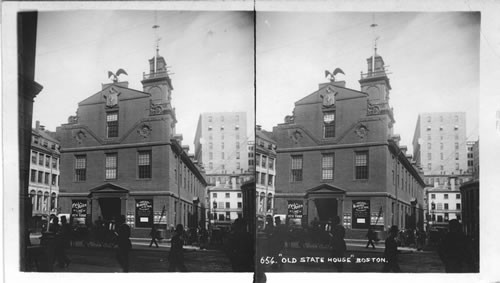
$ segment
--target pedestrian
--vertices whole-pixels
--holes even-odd
[[[247,230],[246,222],[241,218],[237,218],[234,222],[231,233],[229,244],[229,255],[232,266],[232,270],[235,272],[254,272],[254,240],[251,234]]]
[[[398,262],[398,245],[396,241],[396,238],[398,234],[398,226],[393,226],[388,230],[389,234],[385,241],[385,247],[384,254],[386,262],[384,263],[383,272],[401,272]]]
[[[332,250],[331,253],[332,257],[339,259],[334,264],[338,272],[343,272],[343,258],[346,251],[346,243],[344,238],[345,236],[345,229],[340,223],[340,217],[337,215],[332,219],[331,228],[329,232],[330,240],[330,245]]]
[[[444,237],[438,248],[438,253],[445,266],[445,271],[448,273],[456,273],[471,272],[473,264],[473,254],[472,243],[462,232],[460,223],[455,219],[449,221],[449,232]]]
[[[71,236],[71,227],[67,220],[66,216],[61,216],[61,223],[59,231],[56,234],[56,244],[55,248],[56,248],[55,252],[57,263],[60,268],[68,267],[71,261],[66,254],[66,249],[70,246]]]
[[[281,259],[282,257],[281,253],[284,249],[287,232],[285,226],[281,224],[281,220],[279,216],[275,216],[275,225],[270,236],[268,246],[269,254],[275,259],[276,263],[271,267],[274,269],[280,268],[282,265]]]
[[[374,250],[375,248],[374,241],[376,241],[376,235],[375,231],[374,231],[372,226],[369,226],[369,228],[367,232],[366,236],[368,239],[368,241],[366,245],[366,248],[369,248],[370,243],[371,244]]]
[[[177,268],[180,272],[185,272],[188,270],[184,264],[183,246],[184,240],[184,229],[182,224],[178,224],[175,231],[174,235],[171,240],[171,246],[169,255],[168,259],[170,263],[168,270],[170,272],[175,272]]]
[[[129,272],[129,255],[132,245],[130,239],[130,233],[131,233],[129,225],[126,224],[126,219],[124,215],[122,215],[118,218],[116,234],[118,247],[117,253],[116,255],[119,263],[122,268],[123,272]]]
[[[426,238],[426,234],[422,229],[417,227],[416,232],[417,250],[418,251],[419,251],[423,250],[423,246],[425,245]]]
[[[155,244],[158,249],[159,247],[159,246],[156,240],[158,236],[157,233],[157,231],[156,224],[153,224],[150,233],[151,240],[149,246],[150,247],[152,247],[153,242]]]

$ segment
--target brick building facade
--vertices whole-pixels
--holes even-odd
[[[158,55],[149,60],[150,72],[142,76],[143,91],[130,89],[127,82],[118,82],[117,78],[111,83],[102,85],[102,90],[82,101],[78,105],[77,115],[69,118],[68,123],[58,127],[57,133],[61,143],[61,164],[60,205],[63,213],[71,213],[73,220],[78,219],[92,223],[101,216],[106,222],[125,214],[133,235],[147,236],[153,223],[160,224],[160,228],[171,228],[177,224],[194,227],[205,220],[205,207],[204,203],[206,182],[202,171],[193,157],[188,155],[187,148],[182,146],[182,136],[175,134],[176,115],[171,103],[172,84],[168,74],[164,58]]]
[[[273,138],[277,144],[275,213],[301,218],[303,224],[309,223],[316,218],[323,224],[338,215],[348,231],[348,237],[359,237],[363,238],[369,225],[375,225],[380,231],[391,225],[402,227],[423,227],[423,189],[425,185],[419,171],[406,153],[406,147],[399,146],[399,136],[393,134],[394,119],[392,109],[389,105],[389,92],[391,88],[382,57],[378,55],[367,59],[368,72],[360,76],[361,91],[345,88],[345,82],[337,82],[333,79],[328,83],[320,84],[318,90],[296,102],[293,115],[285,117],[285,123],[273,127]]]

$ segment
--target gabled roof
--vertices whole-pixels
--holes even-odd
[[[334,83],[325,83],[317,90],[303,98],[295,102],[295,105],[315,103],[322,102],[322,98],[321,95],[326,94],[328,89],[328,91],[332,92],[330,91],[335,91],[339,93],[349,94],[350,93],[362,94],[366,96],[367,96],[367,94],[363,92],[356,90],[340,86]],[[336,93],[335,98],[336,99],[338,99]]]
[[[81,105],[95,104],[100,103],[105,103],[106,99],[102,96],[109,91],[109,89],[113,87],[119,92],[119,100],[123,100],[127,99],[143,97],[148,97],[152,96],[148,93],[128,88],[118,84],[110,84],[103,89],[78,103],[79,107]]]

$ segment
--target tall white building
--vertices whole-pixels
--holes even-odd
[[[195,148],[195,159],[202,163],[205,169],[207,176],[215,174],[236,174],[248,171],[248,140],[246,122],[246,112],[213,112],[211,113],[202,113],[199,118],[194,142]]]
[[[413,155],[416,162],[423,169],[424,175],[444,175],[453,174],[457,175],[465,173],[468,169],[467,160],[466,112],[436,112],[434,113],[420,113],[418,118],[413,141]]]

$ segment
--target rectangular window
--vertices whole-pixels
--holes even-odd
[[[75,181],[79,182],[80,181],[85,181],[86,179],[86,156],[84,155],[78,155],[76,156],[75,157]]]
[[[231,220],[230,212],[226,212],[226,216],[225,214],[226,217],[226,220]]]
[[[240,202],[237,203],[237,208],[242,208],[242,203]]]
[[[48,185],[49,184],[50,174],[49,173],[45,173],[45,178],[44,183]]]
[[[118,137],[118,112],[109,112],[106,117],[107,125],[107,137],[109,138]]]
[[[238,142],[236,142],[236,149],[239,150],[240,148],[240,143]]]
[[[262,161],[261,166],[262,168],[266,168],[267,158],[266,156],[262,156],[261,163]]]
[[[325,112],[324,115],[323,119],[324,125],[324,138],[330,138],[335,137],[335,113],[333,112]]]
[[[52,178],[51,182],[52,180],[52,185],[56,186],[57,184],[57,175],[56,174],[52,174]]]
[[[427,147],[430,151],[431,147],[431,143],[428,143]]]
[[[53,169],[57,169],[57,165],[58,159],[57,158],[53,158],[52,161],[52,167]]]
[[[449,209],[449,205],[450,204],[446,203],[444,205],[444,210],[448,210]]]
[[[38,173],[38,183],[43,183],[43,173],[44,172],[40,171]]]
[[[459,154],[457,151],[455,154],[455,160],[459,160]]]
[[[298,156],[291,156],[291,181],[294,182],[302,181],[302,156],[300,155],[296,155]]]
[[[117,155],[116,153],[112,153],[110,154],[106,154],[105,165],[105,177],[107,180],[112,179],[116,179],[117,175]]]
[[[448,194],[444,194],[444,199],[448,199]]]
[[[230,208],[230,202],[226,202],[225,204],[225,208],[228,209]]]
[[[36,152],[32,152],[32,163],[35,164],[36,164],[37,160],[37,153]]]
[[[50,169],[50,161],[51,157],[48,155],[46,155],[45,158],[45,167],[49,167]]]
[[[32,169],[31,168],[31,172],[30,181],[32,182],[36,182],[36,177],[37,171]]]
[[[225,198],[230,198],[230,193],[225,193]]]
[[[274,160],[273,158],[269,158],[268,163],[268,168],[272,170],[274,170]]]
[[[456,199],[460,199],[461,197],[461,195],[460,194],[456,194]]]
[[[435,194],[431,194],[431,199],[435,199],[436,198]]]
[[[325,180],[332,180],[334,175],[334,154],[330,153],[332,154],[324,154],[322,157],[322,179]]]
[[[221,149],[224,150],[224,142],[221,142]]]
[[[456,210],[460,210],[461,208],[461,204],[460,203],[456,203]]]
[[[428,160],[432,160],[432,154],[430,153],[428,153]]]
[[[44,162],[44,154],[40,153],[39,156],[38,162],[39,160],[38,164],[43,166]]]
[[[265,185],[266,183],[266,175],[265,173],[261,173],[260,184]]]
[[[430,163],[428,163],[428,167],[427,165],[428,170],[432,170],[432,164]]]
[[[459,150],[459,143],[455,143],[455,150]]]
[[[273,175],[268,175],[268,185],[271,186],[273,185]]]
[[[262,164],[260,162],[261,156],[260,154],[256,154],[255,157],[255,164],[259,166]]]
[[[138,178],[141,179],[147,179],[151,178],[151,151],[141,151],[139,152],[138,153]]]
[[[208,122],[212,122],[212,116],[208,116]]]
[[[240,159],[240,153],[238,150],[236,153],[236,159]]]
[[[368,179],[368,151],[363,151],[361,152],[355,152],[355,179]]]

